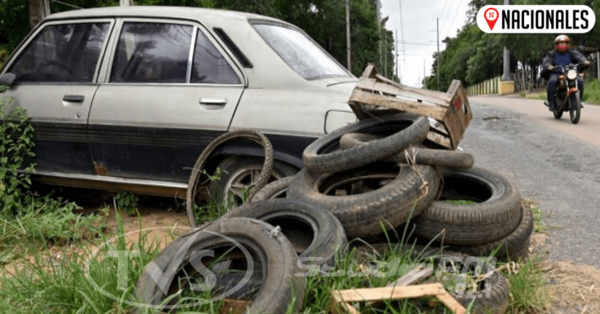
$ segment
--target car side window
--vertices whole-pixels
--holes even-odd
[[[101,51],[110,25],[109,23],[76,23],[78,24],[50,25],[45,27],[19,56],[7,71],[16,75],[16,81],[21,83],[28,82],[46,82],[50,83],[59,82],[92,82]]]
[[[196,83],[234,84],[239,84],[240,82],[239,78],[226,60],[206,36],[200,30],[197,34],[196,44],[194,54],[191,82]]]
[[[193,27],[188,25],[146,22],[126,22],[123,26],[118,43],[112,67],[110,81],[115,82],[138,83],[185,83],[187,78],[187,71]]]

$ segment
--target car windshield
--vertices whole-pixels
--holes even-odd
[[[254,27],[269,44],[284,60],[294,71],[306,79],[310,80],[331,77],[347,77],[351,75],[344,69],[310,39],[302,33],[292,29],[272,24],[253,24]]]

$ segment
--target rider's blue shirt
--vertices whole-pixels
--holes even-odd
[[[557,52],[554,56],[554,62],[555,66],[565,66],[570,64],[571,62],[572,64],[571,58],[568,52],[560,53]]]

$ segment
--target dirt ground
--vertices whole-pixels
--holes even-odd
[[[551,249],[548,243],[548,235],[544,233],[534,233],[531,238],[530,254],[534,254],[542,257],[542,273],[547,281],[550,294],[552,301],[549,307],[539,311],[543,313],[600,313],[600,269],[592,266],[586,265],[576,264],[572,262],[550,262],[547,257]]]

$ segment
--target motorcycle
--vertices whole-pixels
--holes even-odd
[[[559,75],[555,91],[556,108],[553,112],[555,119],[561,119],[563,112],[569,112],[571,122],[576,125],[579,121],[581,116],[581,110],[582,106],[577,81],[577,77],[579,73],[580,66],[576,64],[570,64],[566,66],[555,66],[555,69],[562,70],[562,74]],[[550,107],[546,101],[544,104],[549,107]]]

